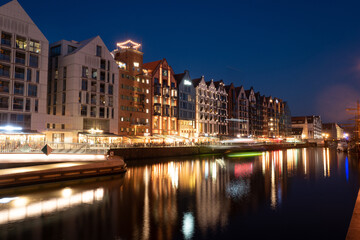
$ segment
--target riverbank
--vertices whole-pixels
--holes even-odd
[[[51,182],[82,178],[115,174],[126,172],[126,166],[123,161],[115,160],[105,160],[107,161],[89,162],[76,162],[45,164],[40,165],[5,169],[0,170],[0,188],[5,188],[14,186],[34,184],[46,182]]]
[[[346,237],[346,240],[351,240],[360,239],[360,190],[359,192],[356,201],[351,220]]]
[[[169,146],[163,147],[150,147],[128,148],[112,148],[109,150],[114,152],[114,155],[123,157],[124,161],[129,161],[143,159],[165,158],[167,157],[186,156],[206,154],[223,154],[235,152],[260,151],[267,151],[287,149],[294,148],[300,148],[311,147],[315,145],[309,144],[265,144],[263,145],[215,145],[193,146],[180,146],[173,147]]]

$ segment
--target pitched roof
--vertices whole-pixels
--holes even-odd
[[[38,38],[37,39],[40,40],[48,41],[45,36],[33,21],[17,0],[11,0],[13,1],[8,1],[7,3],[0,5],[0,15],[2,15],[23,22],[27,23],[34,28],[29,31],[29,34],[39,34]],[[10,23],[7,27],[6,24],[3,24],[2,29],[6,31],[7,30],[12,31],[14,27],[14,24],[11,24],[11,30],[10,27]],[[25,34],[25,28],[21,28],[23,29],[21,31],[18,27],[17,32],[17,33],[21,34]],[[40,35],[43,39],[39,39]]]
[[[221,82],[222,83],[224,82],[221,80],[214,82],[215,88],[218,89]]]
[[[145,63],[141,66],[146,69],[153,70],[151,71],[155,70],[156,67],[160,64],[162,60],[158,60],[156,61]]]
[[[98,37],[100,36],[96,36],[91,38],[78,42],[80,43],[76,43],[76,44],[78,47],[72,52],[66,55],[76,54],[75,53],[79,52],[79,51],[93,40]]]
[[[196,79],[192,79],[192,84],[193,82],[194,87],[197,87],[202,79],[202,77]]]
[[[181,81],[184,77],[186,73],[185,71],[184,73],[174,74],[174,77],[177,83],[180,83]]]
[[[241,87],[236,87],[235,89],[237,97],[239,95],[241,90],[243,87],[244,86],[239,86]]]

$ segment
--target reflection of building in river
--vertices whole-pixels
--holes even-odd
[[[211,160],[205,160],[197,163],[195,170],[197,172],[196,185],[196,218],[201,230],[204,232],[209,228],[215,231],[216,227],[219,226],[224,227],[226,224],[229,216],[230,208],[230,199],[226,195],[226,191],[227,185],[230,181],[230,175],[228,170],[220,171],[221,170],[215,161]]]
[[[277,208],[282,203],[282,199],[286,196],[287,184],[287,180],[288,176],[286,175],[287,171],[291,170],[291,166],[289,166],[287,160],[286,156],[283,151],[274,151],[272,152],[267,152],[263,153],[262,158],[262,171],[264,178],[265,197],[270,199],[270,204],[273,209]]]
[[[226,186],[229,181],[229,172],[218,164],[214,158],[210,158],[202,159],[201,158],[194,161],[173,162],[159,163],[146,166],[130,168],[126,175],[125,180],[119,201],[120,206],[126,206],[121,214],[127,216],[125,220],[121,220],[121,224],[128,226],[120,235],[126,238],[147,239],[151,238],[160,239],[169,239],[173,238],[179,234],[175,230],[180,223],[187,226],[183,226],[183,233],[186,238],[191,236],[195,222],[204,230],[218,226],[224,226],[227,221],[230,208],[230,199],[226,197]],[[177,193],[179,191],[186,194],[186,199],[179,199]],[[128,237],[129,228],[133,233]],[[182,212],[186,212],[185,216]]]

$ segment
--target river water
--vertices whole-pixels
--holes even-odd
[[[359,164],[357,158],[325,148],[309,148],[278,151],[227,155],[210,155],[164,159],[160,161],[143,161],[129,164],[128,172],[123,175],[46,184],[8,189],[0,191],[0,239],[164,239],[345,239],[359,187]]]

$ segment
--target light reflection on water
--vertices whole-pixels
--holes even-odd
[[[48,239],[44,236],[50,235],[52,239],[185,239],[199,238],[203,239],[228,237],[240,231],[243,238],[261,238],[265,236],[271,236],[284,231],[283,220],[292,221],[294,225],[309,221],[309,226],[304,228],[313,231],[313,224],[307,218],[317,208],[316,203],[326,197],[328,206],[334,213],[339,205],[339,199],[349,199],[347,205],[339,210],[339,216],[327,213],[326,209],[322,209],[323,215],[312,216],[316,221],[327,220],[339,221],[337,232],[326,232],[331,236],[345,236],[347,223],[344,219],[350,220],[352,207],[351,203],[355,200],[358,184],[358,165],[356,160],[328,149],[291,149],[280,151],[264,152],[259,156],[231,158],[216,156],[204,156],[175,159],[159,162],[152,162],[129,164],[129,170],[122,178],[94,180],[90,183],[79,181],[67,186],[67,181],[58,187],[40,188],[30,192],[20,188],[9,193],[0,192],[0,239],[12,239],[15,235],[19,239],[26,236],[26,239]],[[278,223],[279,231],[273,226],[270,231],[266,219],[271,216],[272,225]],[[299,207],[303,210],[297,213],[296,218],[291,217]],[[253,231],[252,221],[256,223],[257,231]],[[316,193],[325,188],[329,188],[328,192]],[[340,198],[338,191],[344,191]]]

